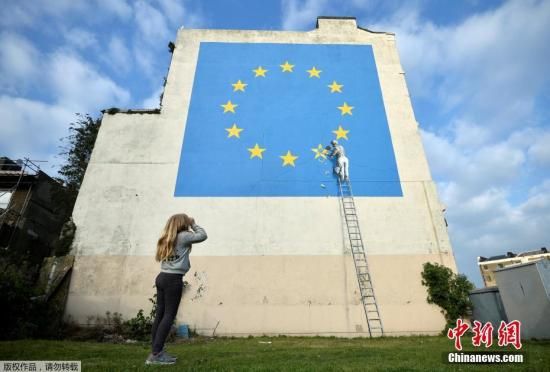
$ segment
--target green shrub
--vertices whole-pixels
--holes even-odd
[[[156,294],[148,300],[153,304],[150,313],[146,316],[143,309],[139,310],[135,317],[128,320],[123,320],[121,314],[116,312],[111,314],[108,310],[105,314],[105,317],[88,317],[88,324],[84,327],[77,324],[69,319],[64,326],[64,335],[68,338],[74,340],[92,340],[100,342],[126,342],[126,340],[150,341],[151,337],[152,327],[156,313]],[[172,328],[167,340],[172,341],[175,337],[175,327]]]
[[[0,318],[0,339],[9,339],[28,338],[33,336],[39,326],[33,318],[33,314],[40,314],[39,310],[45,311],[42,307],[34,303],[31,299],[35,294],[33,289],[32,276],[33,271],[27,261],[21,261],[16,264],[9,259],[0,258],[0,307],[4,315]]]
[[[441,312],[445,316],[446,322],[446,327],[442,332],[446,332],[448,328],[454,327],[457,319],[465,316],[471,309],[472,305],[469,298],[469,292],[474,289],[474,285],[462,274],[458,275],[452,272],[449,268],[438,263],[434,264],[428,262],[423,265],[422,280],[422,284],[428,288],[428,293],[427,302],[431,304],[436,304],[442,308]]]

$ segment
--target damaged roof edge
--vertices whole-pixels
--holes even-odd
[[[325,19],[340,20],[353,20],[357,21],[356,17],[350,16],[319,16],[317,17],[316,26],[317,30],[319,27],[319,20]],[[374,31],[363,27],[357,26],[358,29],[368,32],[376,34],[382,34],[395,35],[395,33],[383,31]]]
[[[160,108],[152,109],[124,109],[113,107],[106,109],[100,111],[102,112],[100,113],[113,115],[118,113],[131,114],[160,114],[161,110]]]

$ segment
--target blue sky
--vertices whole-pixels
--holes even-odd
[[[394,32],[429,163],[442,201],[446,206],[449,231],[460,271],[480,286],[475,257],[540,248],[550,244],[550,42],[550,1],[534,0],[499,1],[495,0],[338,1],[322,0],[245,1],[227,0],[180,1],[174,0],[40,0],[32,1],[4,0],[0,14],[0,153],[16,159],[24,157],[49,161],[41,166],[52,175],[59,165],[59,138],[66,136],[69,123],[75,120],[75,112],[96,114],[107,107],[156,108],[170,57],[166,47],[181,26],[193,28],[292,30],[312,30],[319,15],[356,16],[359,25],[373,30]]]

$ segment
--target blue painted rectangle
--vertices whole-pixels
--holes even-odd
[[[245,197],[250,196],[317,196],[338,195],[337,182],[332,170],[332,160],[317,156],[313,149],[326,146],[338,136],[333,132],[347,135],[337,140],[344,146],[349,160],[350,176],[355,196],[403,196],[381,93],[372,47],[367,45],[339,45],[228,43],[201,43],[175,187],[175,196]],[[251,151],[257,143],[261,153],[261,157]],[[286,166],[283,158],[290,151]],[[346,110],[344,103],[354,108]],[[258,67],[267,70],[263,75]]]

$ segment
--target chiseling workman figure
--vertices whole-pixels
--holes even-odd
[[[349,181],[349,161],[345,154],[345,151],[343,146],[339,144],[336,140],[332,140],[331,143],[332,147],[330,152],[329,157],[333,158],[336,157],[337,161],[333,171],[338,175],[341,181]]]

